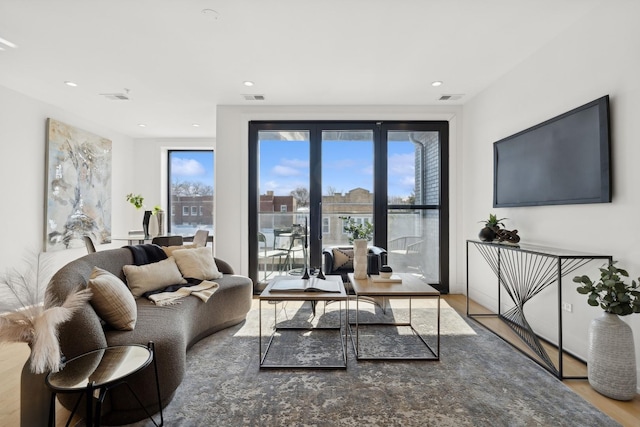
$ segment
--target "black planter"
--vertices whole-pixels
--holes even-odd
[[[493,241],[496,237],[496,233],[495,232],[492,228],[488,227],[485,227],[480,230],[478,236],[480,240],[485,242],[489,242]]]
[[[152,212],[148,210],[144,212],[143,223],[143,230],[145,238],[149,238],[151,237],[149,233],[149,223]]]

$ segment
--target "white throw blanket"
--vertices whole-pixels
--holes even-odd
[[[172,292],[164,292],[151,295],[148,298],[158,306],[162,306],[176,304],[180,303],[179,299],[191,295],[198,297],[204,302],[207,302],[211,296],[215,293],[219,286],[218,283],[205,280],[200,283],[200,284],[192,286],[186,286]]]

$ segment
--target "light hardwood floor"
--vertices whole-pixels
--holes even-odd
[[[608,398],[598,393],[592,389],[587,380],[564,380],[563,382],[577,394],[625,427],[640,427],[640,395],[637,394],[633,400],[624,402]],[[496,333],[503,339],[526,353],[531,354],[530,350],[512,330],[502,321],[496,318],[485,318],[481,320],[488,328]],[[582,362],[566,355],[563,359],[564,374],[568,376],[586,376],[586,365]],[[462,316],[466,316],[466,295],[444,295],[444,300]],[[472,313],[489,312],[481,306],[470,301]],[[553,359],[553,354],[557,359],[557,352],[555,348],[545,345],[547,351]]]
[[[5,344],[0,347],[0,397],[0,426],[19,426],[20,392],[19,387],[21,369],[28,357],[29,349],[26,344]],[[575,392],[625,427],[640,427],[640,394],[631,401],[623,402],[607,398],[599,394],[591,388],[587,380],[567,380],[563,382]],[[462,316],[466,316],[466,297],[462,295],[447,295],[443,297],[445,304],[449,304]],[[518,337],[513,335],[510,329],[497,319],[488,321],[493,323],[490,327],[495,330],[506,340],[519,345],[520,341]],[[580,362],[568,360],[565,365],[567,375],[578,375],[582,372],[586,372],[586,367]],[[64,426],[68,412],[58,406],[56,426]],[[473,313],[482,308],[475,305]]]

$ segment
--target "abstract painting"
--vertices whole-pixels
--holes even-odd
[[[108,243],[111,239],[111,165],[112,143],[107,139],[50,118],[47,121],[47,147],[46,166],[47,176],[45,224],[45,252],[79,247],[84,247],[84,236],[90,236],[95,243]]]

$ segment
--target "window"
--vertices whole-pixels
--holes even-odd
[[[176,211],[175,205],[172,205],[171,208],[171,216],[175,216],[175,209]]]
[[[374,225],[373,245],[403,254],[403,258],[392,260],[397,266],[394,271],[416,274],[445,294],[448,290],[449,217],[448,202],[448,121],[313,121],[251,121],[249,127],[249,234],[249,243],[249,275],[258,283],[258,235],[272,236],[288,232],[300,222],[297,217],[303,214],[308,221],[308,251],[304,256],[293,259],[284,266],[271,266],[267,273],[279,274],[286,270],[290,274],[300,273],[306,259],[310,266],[322,264],[322,249],[327,246],[348,244],[348,235],[344,233],[340,216],[351,216],[359,225],[368,222]],[[287,199],[289,212],[277,211]]]
[[[287,205],[281,205],[280,208],[280,212],[287,212]]]
[[[197,229],[207,229],[212,236],[214,232],[214,152],[210,150],[169,150],[168,155],[168,200],[175,209],[171,216],[171,220],[168,226],[168,233],[185,236],[193,236]]]

